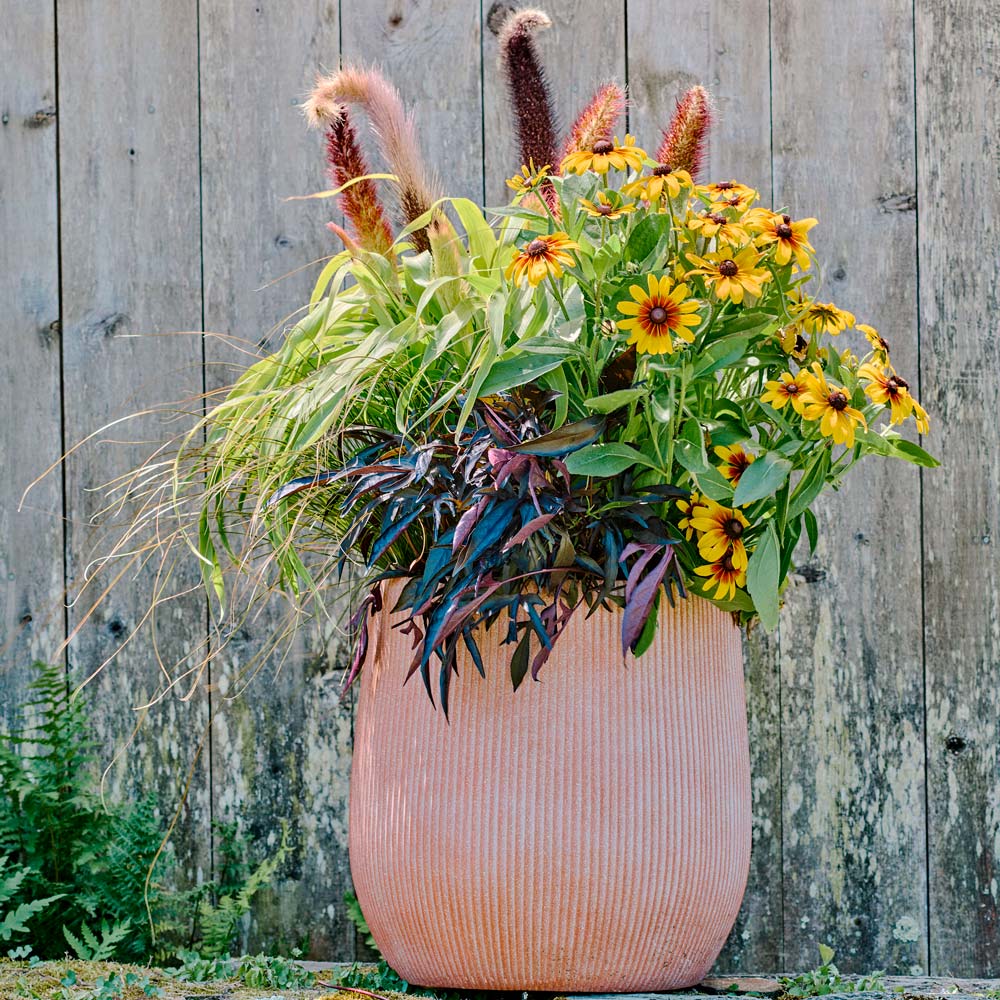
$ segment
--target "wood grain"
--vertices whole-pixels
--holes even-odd
[[[156,403],[193,397],[201,390],[201,337],[173,332],[201,328],[196,3],[192,0],[174,3],[66,0],[58,6],[58,53],[60,80],[60,207],[62,264],[65,415],[68,439],[77,440],[119,417]],[[161,661],[169,668],[205,641],[205,603],[198,593],[162,606],[153,630],[126,646],[117,660],[97,678],[94,717],[106,762],[123,749],[109,775],[110,795],[131,796],[154,792],[167,819],[180,807],[185,784],[192,779],[174,839],[186,879],[197,881],[209,871],[210,844],[207,754],[200,753],[209,720],[206,686],[197,684],[189,701],[175,688],[146,718],[135,742],[124,748],[139,716],[136,709],[165,690]],[[71,599],[78,597],[96,539],[89,522],[101,503],[101,486],[149,454],[153,445],[178,429],[154,416],[108,431],[66,462],[67,586]],[[152,596],[153,572],[127,578],[81,630],[69,649],[70,680],[77,684],[102,664],[139,624]],[[85,595],[69,615],[74,628],[88,605]],[[198,583],[194,567],[178,583]]]
[[[781,629],[785,968],[815,966],[818,941],[833,947],[841,969],[928,970],[927,940],[921,636],[919,479],[914,467],[875,461],[856,470],[840,493],[826,498],[818,511],[821,544],[814,558],[800,563],[787,594]],[[912,26],[909,0],[806,5],[780,0],[771,6],[775,202],[796,217],[818,216],[813,242],[825,266],[820,293],[879,328],[891,344],[899,373],[910,377],[917,369],[914,183]],[[840,348],[866,349],[860,334],[842,335]]]
[[[22,723],[18,707],[24,700],[34,658],[48,658],[64,636],[62,490],[59,472],[47,477],[31,494],[22,513],[17,510],[23,489],[62,454],[56,147],[55,25],[52,8],[25,2],[9,5],[0,39],[0,66],[4,67],[0,91],[0,302],[3,306],[5,344],[3,374],[0,380],[0,485],[0,578],[3,582],[0,617],[0,731]]]
[[[699,83],[708,87],[716,101],[716,119],[710,132],[709,153],[701,180],[737,178],[760,189],[765,203],[770,203],[771,179],[768,8],[766,0],[754,0],[725,8],[708,0],[696,4],[630,5],[628,11],[629,126],[644,149],[655,150],[684,90]],[[754,819],[750,877],[743,907],[729,940],[716,965],[719,971],[782,968],[782,930],[781,857],[781,744],[778,639],[758,629],[745,644],[751,748]],[[666,18],[673,24],[669,39],[665,39],[661,27]]]
[[[228,385],[251,353],[275,346],[290,323],[289,309],[307,300],[319,267],[303,266],[340,249],[323,223],[337,217],[334,202],[284,200],[327,188],[321,136],[308,132],[298,106],[318,70],[336,65],[339,53],[338,3],[320,0],[302,7],[290,21],[285,4],[260,0],[251,5],[233,0],[217,0],[201,8],[201,90],[204,283],[206,327],[236,341],[209,338],[206,344],[207,378],[211,390]],[[355,930],[346,917],[342,899],[350,884],[347,856],[347,794],[351,749],[351,703],[338,704],[342,645],[309,626],[268,652],[285,621],[281,605],[274,600],[264,612],[227,627],[231,637],[213,664],[212,802],[216,819],[236,823],[256,851],[255,863],[275,850],[280,837],[279,818],[289,822],[291,855],[274,886],[256,898],[252,924],[241,944],[251,952],[303,946],[308,956],[353,958]]]
[[[552,19],[554,26],[537,34],[536,41],[542,62],[548,75],[560,137],[565,136],[579,112],[584,108],[599,85],[609,80],[625,83],[625,5],[618,0],[552,0],[540,5]],[[520,5],[503,2],[489,3],[484,3],[483,58],[483,92],[484,108],[486,203],[494,206],[506,203],[510,194],[503,181],[521,169],[521,161],[513,131],[506,80],[498,65],[498,41],[488,25],[502,19],[502,9]]]
[[[1000,160],[997,52],[1000,47],[1000,4],[996,3],[916,3],[917,126],[922,389],[932,421],[930,445],[943,459],[943,467],[925,474],[923,496],[929,821],[931,958],[934,971],[1000,975],[1000,697],[996,680],[1000,657],[1000,529],[998,423],[1000,404],[1000,348],[996,317],[1000,251],[998,227]]]

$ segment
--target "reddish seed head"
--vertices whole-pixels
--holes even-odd
[[[601,204],[597,206],[599,213],[603,216],[609,216],[615,212],[614,206],[607,204]]]
[[[664,176],[669,175],[672,171],[672,166],[665,164],[660,164],[655,167],[651,173],[655,176]]]
[[[708,132],[712,119],[711,97],[701,85],[689,89],[679,101],[673,118],[657,151],[656,158],[661,164],[671,164],[674,169],[683,169],[695,177],[702,164],[706,150]]]
[[[595,142],[592,148],[592,152],[599,155],[604,155],[610,153],[614,148],[613,144],[610,140],[603,138]]]
[[[534,239],[529,243],[525,249],[526,253],[531,256],[538,256],[544,254],[547,249],[547,243],[541,239]]]
[[[719,213],[708,213],[708,219],[715,223],[719,225],[725,224],[727,220],[725,216]]]
[[[800,392],[800,388],[798,384],[794,382],[791,382],[786,384],[785,390],[786,394],[791,395],[796,395]]]
[[[594,143],[613,134],[617,128],[626,104],[625,93],[617,83],[608,83],[599,88],[575,121],[563,149],[563,157],[571,153],[592,150]]]

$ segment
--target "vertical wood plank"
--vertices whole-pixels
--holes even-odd
[[[4,69],[0,92],[0,302],[3,306],[6,343],[0,393],[0,468],[5,470],[0,483],[0,578],[3,596],[0,633],[0,731],[21,724],[17,708],[24,701],[32,659],[49,657],[63,639],[63,544],[61,476],[52,474],[30,494],[25,511],[16,511],[24,487],[61,455],[59,285],[56,150],[55,28],[52,7],[20,0],[7,6],[4,28],[0,36],[0,64]]]
[[[148,0],[59,0],[58,49],[60,80],[60,151],[65,417],[68,437],[74,441],[120,416],[160,402],[195,397],[201,388],[201,337],[170,332],[201,328],[198,145],[197,0],[163,4]],[[174,838],[186,879],[194,880],[208,871],[208,754],[198,754],[209,723],[207,695],[200,687],[187,702],[176,689],[150,712],[135,741],[124,751],[110,775],[110,794],[130,797],[154,791],[167,819],[178,806],[190,772],[190,790]],[[137,720],[136,707],[158,695],[164,684],[157,658],[170,667],[205,641],[205,604],[197,594],[161,607],[155,629],[156,649],[148,632],[132,642],[96,680],[95,719],[108,759],[128,738]],[[101,501],[100,486],[134,465],[177,428],[156,417],[118,428],[73,456],[66,465],[68,590],[77,597],[95,541],[90,522]],[[126,578],[77,636],[69,651],[70,678],[78,683],[111,655],[142,618],[152,594],[152,571]],[[83,600],[69,615],[73,627],[89,602]],[[197,568],[187,582],[197,583]]]
[[[625,6],[622,0],[551,0],[539,4],[552,19],[553,27],[537,34],[536,41],[549,81],[561,138],[566,134],[577,116],[600,84],[611,79],[624,84],[626,79],[625,52]],[[506,8],[522,5],[484,0],[483,67],[486,203],[493,206],[507,204],[511,193],[503,181],[520,169],[521,163],[513,128],[505,77],[498,65],[497,39],[489,27]]]
[[[483,159],[480,40],[481,24],[479,4],[473,0],[350,0],[342,4],[342,59],[345,64],[376,65],[400,90],[405,106],[414,112],[421,152],[440,182],[444,195],[465,196],[478,203],[482,200],[482,165]]]
[[[318,69],[336,66],[339,54],[338,3],[321,0],[297,8],[293,18],[277,0],[212,0],[201,5],[202,162],[206,328],[237,339],[247,349],[276,347],[292,311],[307,302],[317,270],[306,265],[339,249],[324,224],[331,216],[333,202],[287,202],[282,199],[326,188],[322,142],[307,130],[298,106]],[[354,930],[345,913],[342,896],[350,885],[346,835],[351,726],[351,701],[339,705],[341,645],[327,649],[317,628],[303,628],[288,650],[284,640],[272,656],[268,651],[275,631],[282,628],[282,611],[275,601],[266,611],[241,622],[213,665],[215,687],[212,756],[214,814],[221,821],[236,822],[257,853],[254,864],[276,848],[282,818],[289,823],[291,856],[273,888],[258,895],[245,947],[252,951],[303,947],[311,958],[345,960],[354,958]],[[211,337],[205,345],[209,388],[225,387],[248,361],[246,355]]]
[[[931,964],[934,974],[1000,975],[1000,704],[997,681],[1000,658],[1000,504],[997,497],[1000,469],[997,414],[1000,409],[1000,341],[997,334],[997,289],[1000,255],[998,224],[1000,161],[997,53],[1000,49],[1000,3],[942,3],[920,0],[916,5],[917,126],[922,389],[933,422],[928,446],[943,459],[943,468],[925,473],[923,494],[925,642],[926,646]]]
[[[826,500],[819,512],[821,542],[814,559],[800,565],[787,594],[781,634],[784,783],[784,907],[786,967],[814,966],[820,940],[834,948],[842,969],[927,969],[927,912],[923,695],[920,612],[920,529],[918,472],[910,466],[874,460],[848,477],[848,486]],[[773,140],[776,202],[796,216],[817,216],[814,244],[825,266],[821,294],[876,326],[890,342],[898,371],[909,378],[917,372],[912,30],[910,0],[805,5],[789,0],[774,0],[772,7]],[[859,334],[844,334],[837,346],[862,352],[866,346]]]
[[[717,116],[710,135],[709,152],[702,179],[736,178],[759,189],[765,205],[770,202],[771,182],[768,0],[746,0],[738,4],[723,4],[713,0],[700,0],[696,3],[631,3],[628,8],[628,62],[631,130],[642,147],[654,151],[683,91],[697,83],[707,86],[716,100]],[[754,816],[751,868],[746,895],[736,925],[717,964],[717,972],[782,968],[781,744],[778,639],[757,629],[745,644]],[[663,23],[672,25],[668,39],[662,30]]]

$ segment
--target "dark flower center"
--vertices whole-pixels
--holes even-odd
[[[799,386],[796,382],[791,382],[786,384],[785,389],[786,394],[791,395],[797,395],[801,391]]]
[[[600,204],[597,206],[599,214],[603,216],[608,216],[614,213],[615,209],[611,204]]]
[[[719,213],[709,213],[708,218],[713,222],[720,225],[724,224],[727,220],[725,216]]]
[[[893,375],[888,380],[888,385],[894,389],[909,389],[909,383],[899,375]]]
[[[734,517],[727,520],[723,525],[723,533],[729,538],[733,540],[741,538],[744,530],[743,523]]]
[[[844,392],[838,391],[834,391],[829,395],[828,400],[829,405],[835,410],[839,412],[846,409],[848,405],[848,399]]]
[[[548,244],[543,240],[539,238],[536,238],[529,243],[525,249],[525,252],[530,256],[539,256],[545,254],[548,248]]]
[[[727,259],[720,262],[718,270],[720,274],[726,277],[734,277],[738,272],[739,268],[735,260]]]
[[[660,164],[653,169],[652,174],[660,177],[668,175],[672,172],[672,167],[668,165]]]
[[[730,553],[726,553],[719,562],[719,568],[725,572],[730,573],[734,572],[734,566],[732,561],[732,557]]]
[[[610,153],[614,148],[613,143],[607,139],[600,139],[593,144],[592,151],[595,154],[602,155]]]
[[[734,188],[734,182],[721,182],[716,185],[716,189],[720,191],[729,190]]]
[[[782,220],[785,225],[791,224],[791,217],[786,214],[782,214]]]
[[[731,207],[736,207],[740,205],[741,200],[738,195],[734,195],[734,196],[726,200],[727,204]]]
[[[650,310],[648,316],[650,323],[657,326],[665,324],[668,319],[668,311],[662,306],[657,305]]]
[[[808,345],[804,336],[797,333],[794,348],[795,353],[804,353]]]
[[[791,238],[793,235],[793,231],[790,225],[783,223],[777,227],[776,232],[779,237],[785,239]]]

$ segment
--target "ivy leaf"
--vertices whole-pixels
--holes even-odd
[[[772,496],[783,486],[789,475],[792,468],[792,463],[775,452],[766,452],[755,460],[743,473],[733,495],[733,505],[742,506],[765,497]]]
[[[750,558],[747,571],[747,588],[759,614],[762,626],[768,631],[772,631],[778,625],[779,605],[779,593],[780,547],[773,523],[769,523]]]

